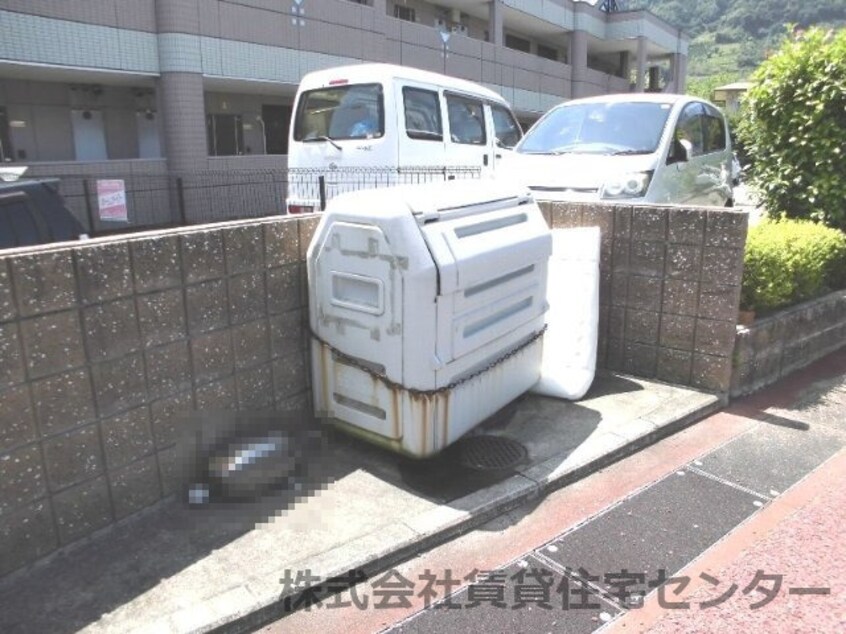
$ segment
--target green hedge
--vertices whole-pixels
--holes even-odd
[[[807,221],[793,220],[765,221],[750,228],[745,251],[745,266],[742,286],[741,309],[763,313],[802,302],[846,286],[846,233]]]

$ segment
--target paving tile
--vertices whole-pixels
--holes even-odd
[[[759,425],[754,429],[695,462],[697,468],[765,495],[783,492],[846,445],[846,441],[843,436],[816,424],[810,429],[792,429],[783,425],[790,425],[798,422],[783,416],[772,415],[772,423]]]
[[[596,584],[609,592],[612,588],[605,576],[626,571],[645,575],[645,582],[656,579],[661,569],[669,577],[757,510],[762,501],[753,495],[689,471],[681,471],[682,475],[674,473],[557,540],[555,552],[547,548],[540,549],[543,556],[570,570],[585,569],[590,575],[599,577]]]
[[[397,634],[444,632],[488,633],[493,632],[561,632],[567,634],[586,634],[600,628],[620,613],[620,609],[591,591],[582,596],[577,589],[582,585],[565,577],[557,570],[534,557],[529,556],[494,574],[492,579],[463,590],[452,597],[448,603],[443,603],[423,612],[389,630]],[[521,604],[520,598],[525,599],[532,595],[539,600],[548,599],[545,608],[529,599]],[[378,603],[380,599],[374,587],[374,601]],[[502,588],[502,597],[498,596],[497,586]],[[397,581],[387,578],[386,584]]]

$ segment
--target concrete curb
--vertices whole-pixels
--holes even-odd
[[[586,477],[663,439],[722,409],[728,402],[727,395],[703,395],[704,400],[696,403],[679,403],[674,407],[662,406],[638,421],[638,432],[626,438],[609,432],[604,434],[593,453],[566,466],[566,459],[572,452],[560,454],[484,489],[411,518],[403,523],[376,531],[303,562],[288,570],[309,570],[324,580],[345,575],[349,570],[361,570],[368,576],[379,574],[419,553],[446,542],[526,502],[543,496]],[[169,615],[168,620],[186,625],[187,620],[193,621],[188,629],[194,632],[235,633],[248,632],[286,615],[286,603],[294,605],[308,589],[279,594],[279,579],[285,570],[279,570],[272,580],[255,578],[246,585],[230,589],[225,595],[240,594],[242,606],[234,613],[226,614],[224,605],[210,606],[209,612],[201,616],[193,607],[190,614]],[[245,592],[253,603],[248,607],[243,606]],[[213,604],[223,595],[211,599]]]

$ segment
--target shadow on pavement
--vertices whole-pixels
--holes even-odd
[[[112,628],[129,623],[142,623],[200,603],[216,589],[224,590],[245,583],[245,574],[273,581],[271,563],[295,564],[376,529],[382,521],[394,526],[400,514],[445,505],[461,511],[464,498],[554,457],[569,455],[594,435],[610,402],[622,398],[614,414],[624,422],[630,402],[643,387],[636,382],[614,375],[599,376],[584,405],[526,394],[471,431],[471,435],[506,436],[524,445],[526,458],[506,469],[474,470],[462,463],[457,447],[427,460],[412,460],[327,428],[321,456],[277,490],[251,503],[216,502],[194,510],[172,497],[26,570],[18,571],[0,581],[0,631],[70,634],[95,623],[108,613],[119,612],[102,622]],[[173,577],[207,581],[207,587],[196,587],[190,582],[171,583]],[[256,531],[262,524],[277,523],[273,530]],[[367,517],[368,510],[379,508],[383,516]],[[317,516],[317,525],[302,520],[311,513]],[[328,517],[347,526],[327,525]],[[324,490],[333,493],[319,500]],[[387,492],[389,499],[375,499]],[[166,594],[165,588],[179,588]]]
[[[255,529],[258,525],[276,520],[300,502],[318,494],[332,482],[342,479],[356,468],[348,461],[333,461],[317,455],[307,468],[298,468],[286,482],[246,501],[213,500],[208,504],[191,507],[183,499],[192,474],[185,474],[177,494],[86,539],[58,552],[32,567],[17,571],[0,580],[0,632],[51,632],[55,634],[70,634],[97,622],[102,616],[142,596],[161,582],[202,561],[212,553]],[[196,471],[196,465],[186,465],[188,449],[182,446],[183,470]],[[147,606],[146,616],[157,614],[155,607]],[[33,598],[37,598],[39,612],[33,613]],[[227,433],[230,440],[237,438],[230,429]],[[212,574],[226,574],[226,570],[213,570]],[[313,421],[304,427],[314,428]],[[142,600],[139,609],[146,607]]]

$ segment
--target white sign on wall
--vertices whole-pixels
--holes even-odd
[[[111,180],[97,180],[97,192],[99,215],[100,221],[117,221],[128,222],[128,217],[125,184],[124,180],[120,179],[113,179]]]

